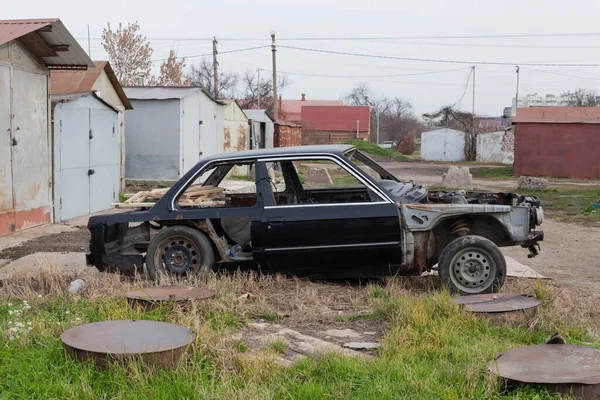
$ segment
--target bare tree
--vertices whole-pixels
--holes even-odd
[[[260,98],[260,108],[265,109],[270,112],[274,112],[273,105],[273,88],[272,81],[268,79],[258,81],[257,77],[253,71],[246,71],[242,79],[243,94],[239,100],[240,105],[245,109],[249,109],[258,108],[258,101]],[[277,90],[280,91],[290,84],[290,83],[286,76],[279,76],[277,84]]]
[[[209,91],[211,94],[214,93],[214,71],[212,62],[211,62],[206,59],[203,59],[198,65],[194,64],[191,65],[191,71],[188,75],[192,85],[202,87]],[[234,98],[239,80],[239,76],[234,73],[228,73],[219,71],[218,94],[217,98]]]
[[[151,58],[153,51],[146,37],[139,33],[140,27],[138,22],[129,23],[124,29],[120,22],[116,31],[113,31],[109,22],[102,32],[102,44],[104,49],[107,53],[112,67],[119,81],[123,85],[137,85],[141,76],[144,79],[149,80],[151,76],[151,69],[152,65]]]
[[[183,68],[186,66],[184,57],[179,60],[177,58],[174,50],[170,50],[168,59],[164,61],[160,68],[160,73],[158,77],[153,77],[148,80],[148,85],[159,86],[189,86],[191,82],[191,79],[183,75]]]
[[[594,89],[587,89],[581,88],[576,90],[563,93],[562,96],[567,97],[567,105],[575,107],[595,107],[600,106],[600,97],[598,91]]]
[[[380,132],[380,140],[393,140],[399,143],[410,134],[416,135],[420,132],[422,125],[421,121],[413,114],[413,107],[411,103],[398,97],[391,99],[381,96],[376,96],[368,84],[364,83],[358,83],[345,98],[347,105],[356,106],[367,106],[371,107],[371,131],[375,132],[377,124],[377,114],[379,114]],[[373,139],[377,136],[371,135]]]

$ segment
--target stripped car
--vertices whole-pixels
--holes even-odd
[[[422,273],[437,265],[440,278],[452,292],[469,294],[494,292],[502,288],[506,275],[506,262],[498,247],[519,245],[530,250],[530,256],[536,256],[543,233],[535,228],[543,222],[543,211],[538,197],[506,193],[456,192],[430,191],[410,181],[401,181],[350,144],[252,150],[203,158],[155,203],[129,212],[91,217],[88,224],[91,239],[87,262],[101,271],[112,270],[145,272],[150,278],[157,280],[168,274],[183,275],[200,274],[210,268],[240,266],[298,276],[313,276],[336,279]],[[226,196],[224,202],[190,204],[183,201],[186,191],[199,186],[222,187]]]

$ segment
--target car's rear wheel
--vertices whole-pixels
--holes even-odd
[[[439,276],[443,283],[447,286],[451,293],[466,295],[498,292],[503,285],[506,277],[506,262],[503,255],[495,244],[484,237],[469,235],[454,239],[441,253],[438,265]]]
[[[149,278],[159,282],[161,278],[167,276],[201,276],[211,269],[215,262],[215,254],[209,239],[201,232],[196,229],[185,226],[174,226],[162,230],[152,239],[148,247],[146,255],[146,267]]]

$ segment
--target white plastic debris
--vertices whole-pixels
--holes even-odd
[[[70,293],[74,294],[78,293],[84,289],[86,285],[84,281],[82,279],[78,279],[74,281],[73,280],[70,284],[70,288],[69,289]]]

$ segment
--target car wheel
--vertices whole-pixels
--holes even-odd
[[[481,236],[468,235],[453,240],[441,253],[438,265],[438,270],[440,278],[452,294],[467,295],[498,292],[504,284],[507,269],[504,256],[493,242]]]
[[[162,230],[152,239],[148,247],[146,255],[146,266],[148,277],[155,281],[160,281],[161,277],[166,276],[201,276],[211,269],[215,262],[215,254],[209,239],[201,232],[196,229],[185,226],[174,226]]]

